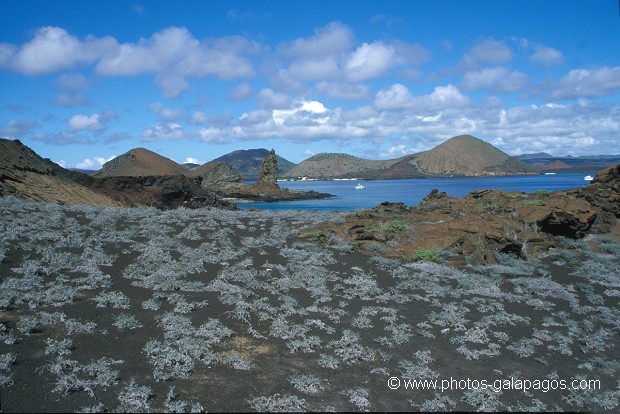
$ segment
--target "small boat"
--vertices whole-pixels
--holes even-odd
[[[588,175],[584,177],[584,180],[587,181],[592,181],[593,179],[594,178],[590,175]]]
[[[364,186],[360,183],[358,183],[355,187],[355,189],[360,190],[360,189],[364,189]]]

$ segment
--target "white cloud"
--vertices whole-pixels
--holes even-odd
[[[315,123],[326,123],[328,119],[327,114],[329,111],[323,104],[317,101],[300,101],[294,108],[278,110],[273,110],[272,114],[273,120],[277,125],[282,125],[286,123],[305,123],[309,121]]]
[[[450,84],[445,86],[437,86],[430,95],[413,96],[405,86],[401,84],[395,84],[387,88],[381,90],[377,93],[374,105],[377,109],[382,110],[414,109],[421,112],[437,111],[458,108],[462,108],[470,105],[470,99],[463,95],[456,86]]]
[[[32,40],[20,47],[4,44],[0,50],[0,67],[5,67],[27,75],[36,76],[74,67],[76,65],[95,62],[99,58],[114,49],[117,45],[115,40],[109,36],[100,39],[89,37],[82,41],[68,34],[63,28],[48,26],[39,29]]]
[[[393,47],[387,46],[379,42],[375,42],[371,44],[364,43],[351,54],[345,65],[345,76],[352,81],[362,81],[379,77],[387,72],[394,64],[395,51]]]
[[[199,161],[197,158],[191,157],[187,157],[183,163],[188,164],[204,164],[204,162],[203,161]]]
[[[571,99],[583,97],[596,97],[611,94],[620,91],[620,66],[614,67],[604,67],[593,69],[578,69],[572,70],[560,80],[555,91],[551,95],[558,99]]]
[[[553,48],[538,45],[535,48],[535,52],[531,55],[530,60],[535,63],[542,65],[546,67],[554,66],[562,64],[564,59],[563,54],[559,51]]]
[[[329,56],[324,58],[304,59],[299,59],[294,61],[288,68],[288,73],[293,77],[297,79],[312,80],[332,79],[337,77],[339,73],[339,68],[335,58]]]
[[[107,128],[107,121],[108,121],[116,116],[114,112],[110,111],[107,111],[101,114],[95,113],[89,115],[79,114],[72,116],[68,122],[69,132],[89,131],[100,131]]]
[[[222,129],[218,127],[207,127],[199,129],[198,134],[200,140],[204,142],[215,144],[222,144],[227,142],[227,137],[223,133]]]
[[[413,106],[414,99],[407,87],[401,84],[394,84],[387,88],[380,90],[376,95],[374,105],[377,109],[384,110],[405,109]]]
[[[92,158],[87,158],[80,162],[75,165],[75,168],[90,170],[98,170],[107,162],[117,157],[113,155],[107,158],[96,156]]]
[[[480,64],[501,65],[507,63],[512,60],[512,49],[504,43],[493,39],[488,39],[480,42],[475,46],[473,47],[464,55],[463,60],[465,67],[476,67]]]
[[[326,56],[336,56],[347,50],[351,47],[353,40],[353,32],[345,25],[339,22],[333,22],[323,27],[316,29],[313,36],[295,39],[291,44],[284,46],[286,52],[305,59],[312,57],[322,58]]]
[[[79,65],[93,65],[97,74],[105,76],[133,76],[145,74],[155,75],[155,81],[163,89],[165,97],[172,98],[178,97],[189,87],[189,79],[213,76],[223,79],[250,77],[255,75],[252,63],[243,55],[255,53],[260,49],[256,44],[238,36],[198,41],[185,27],[169,27],[155,33],[149,38],[142,38],[136,43],[129,42],[120,44],[112,37],[97,38],[89,36],[82,40],[70,34],[62,28],[47,26],[39,29],[32,40],[20,46],[13,45],[6,43],[0,44],[0,68],[6,68],[31,76],[41,75],[74,68]]]
[[[512,71],[504,67],[494,67],[468,72],[463,76],[462,86],[466,89],[486,90],[493,93],[510,92],[514,92],[525,87],[528,82],[528,77],[524,72]]]
[[[288,106],[291,100],[289,96],[285,94],[277,92],[269,88],[265,88],[260,91],[257,97],[258,108],[265,109],[283,108]]]
[[[144,141],[159,141],[180,140],[188,138],[192,138],[196,136],[196,133],[191,131],[186,131],[180,124],[173,122],[169,122],[167,123],[158,123],[152,127],[144,129],[141,134],[141,139]]]

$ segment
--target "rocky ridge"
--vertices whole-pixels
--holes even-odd
[[[218,194],[232,201],[242,201],[247,200],[272,202],[328,198],[333,196],[330,194],[313,191],[292,191],[287,189],[283,189],[277,184],[278,164],[278,159],[274,149],[266,157],[261,165],[258,180],[255,184],[239,184],[222,186],[214,190]]]
[[[475,191],[462,198],[454,198],[434,190],[416,206],[407,206],[402,203],[384,203],[369,210],[360,211],[350,215],[340,224],[326,223],[304,230],[303,236],[326,241],[333,235],[351,243],[359,250],[368,254],[398,257],[410,260],[421,253],[451,256],[447,259],[451,264],[460,265],[473,261],[489,263],[496,263],[496,253],[511,253],[525,258],[538,255],[563,244],[569,239],[580,239],[590,233],[608,233],[616,229],[620,213],[620,164],[600,172],[588,187],[571,190],[551,192],[541,191],[530,193],[493,190],[481,190]]]
[[[32,200],[71,205],[80,204],[96,206],[125,207],[152,206],[164,209],[169,209],[182,206],[190,208],[218,207],[225,208],[235,208],[234,204],[225,201],[214,192],[202,188],[197,180],[180,175],[160,176],[123,176],[93,177],[82,173],[69,171],[50,161],[41,157],[19,141],[0,139],[0,196],[11,195]]]

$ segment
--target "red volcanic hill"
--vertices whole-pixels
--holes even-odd
[[[100,177],[125,176],[152,176],[175,175],[183,175],[187,173],[188,169],[170,159],[149,150],[142,148],[135,148],[105,163],[102,168],[93,176]]]

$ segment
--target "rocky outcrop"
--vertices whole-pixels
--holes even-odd
[[[201,187],[213,191],[218,191],[227,188],[238,188],[243,185],[243,181],[239,172],[227,163],[219,162],[213,162],[211,163],[205,164],[192,171],[189,175],[199,178]]]
[[[183,176],[176,175],[174,176],[115,177],[93,178],[89,179],[89,186],[101,193],[120,202],[124,206],[134,207],[141,206],[151,206],[163,209],[173,209],[179,207],[194,208],[206,208],[215,207],[229,209],[236,209],[233,203],[224,200],[214,192],[202,188],[197,180]]]
[[[0,140],[0,196],[11,195],[37,201],[65,204],[99,205],[117,207],[152,206],[163,209],[167,209],[179,207],[196,208],[212,207],[235,208],[234,204],[226,201],[213,192],[202,188],[196,179],[180,175],[140,176],[121,176],[97,178],[82,173],[69,171],[50,161],[41,157],[19,141]]]
[[[620,215],[620,164],[600,172],[590,185],[580,189],[551,192],[541,191],[530,193],[493,190],[477,190],[462,198],[453,198],[435,189],[416,206],[407,206],[401,203],[383,203],[370,210],[360,211],[350,215],[341,224],[325,223],[303,231],[317,231],[325,235],[334,234],[350,242],[363,252],[404,258],[410,260],[418,249],[446,250],[451,252],[450,264],[461,265],[468,260],[490,263],[496,262],[496,252],[515,254],[522,257],[532,257],[550,249],[564,244],[567,239],[579,239],[592,232],[605,233],[614,228]]]
[[[611,231],[620,217],[620,164],[619,164],[600,171],[591,183],[583,189],[578,190],[577,196],[584,199],[590,204],[598,208],[599,212],[593,224],[591,231],[594,233],[607,233]]]
[[[277,186],[277,177],[278,171],[277,160],[275,150],[272,149],[270,153],[266,156],[261,166],[257,182],[257,186]]]
[[[333,196],[331,194],[315,192],[316,191],[291,191],[287,189],[282,189],[277,183],[277,155],[273,149],[265,158],[261,166],[258,182],[254,184],[232,183],[213,188],[213,190],[223,197],[237,201],[262,201],[267,202],[288,201],[328,198]]]
[[[38,201],[71,205],[79,204],[90,205],[100,205],[117,207],[122,205],[118,201],[97,192],[75,178],[84,175],[66,170],[47,159],[43,159],[31,149],[23,144],[18,140],[12,140],[0,139],[0,196],[13,196]]]

